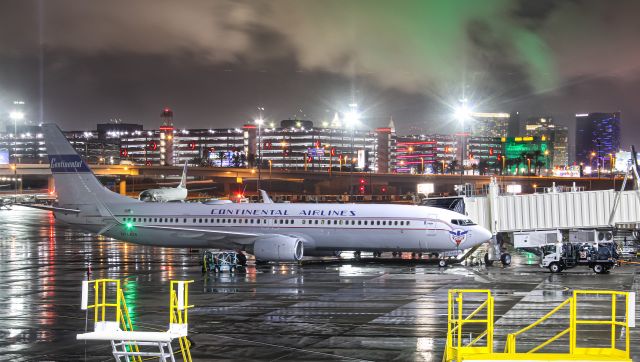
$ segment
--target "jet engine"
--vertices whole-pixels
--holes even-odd
[[[140,201],[151,202],[155,202],[157,201],[156,196],[155,194],[148,190],[145,190],[139,194],[139,199]]]
[[[260,238],[254,242],[252,253],[256,258],[257,260],[266,261],[280,261],[285,262],[298,261],[302,259],[304,251],[303,241],[298,238],[280,235],[266,237]]]

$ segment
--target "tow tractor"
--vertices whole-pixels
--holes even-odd
[[[606,273],[617,265],[618,258],[617,247],[614,242],[609,242],[593,244],[585,243],[580,244],[567,242],[561,242],[557,243],[544,245],[541,248],[543,255],[541,263],[541,267],[547,268],[553,273],[559,273],[566,269],[572,268],[576,266],[587,266],[592,269],[595,273],[602,274]]]
[[[579,230],[569,231],[563,236],[561,230],[514,233],[514,247],[537,254],[541,257],[540,267],[547,268],[553,273],[558,273],[564,270],[578,266],[586,266],[592,269],[596,273],[601,274],[606,273],[617,265],[619,257],[618,246],[613,240],[613,233],[609,230]]]

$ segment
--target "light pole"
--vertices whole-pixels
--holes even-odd
[[[462,130],[461,141],[462,145],[461,150],[461,161],[460,168],[461,166],[460,179],[460,184],[463,185],[464,166],[465,156],[465,152],[466,144],[465,146],[466,136],[465,121],[471,117],[472,112],[467,103],[467,98],[460,99],[460,105],[455,109],[454,116],[456,119],[460,121]]]
[[[262,161],[261,154],[261,148],[262,144],[261,137],[261,127],[264,122],[263,118],[262,117],[262,113],[265,109],[262,107],[258,107],[259,114],[259,118],[255,121],[258,125],[258,169],[257,190],[258,194],[260,189],[261,173],[261,165]]]
[[[269,168],[269,189],[271,192],[272,176],[272,159],[268,160]]]
[[[359,115],[357,109],[357,105],[358,104],[354,103],[349,104],[350,110],[346,115],[345,120],[348,126],[351,130],[351,152],[350,150],[351,155],[349,185],[349,195],[351,200],[353,193],[353,187],[352,183],[354,164],[353,160],[354,158],[354,148],[355,126],[359,119]]]
[[[14,188],[15,194],[17,198],[18,190],[17,165],[18,164],[17,145],[17,121],[24,119],[24,113],[18,110],[14,110],[9,113],[10,120],[13,120],[14,124],[14,168],[13,166],[14,172],[14,182],[15,180]],[[14,104],[18,104],[15,101]]]
[[[598,178],[600,178],[601,172],[600,155],[601,143],[599,139],[596,140],[597,149],[597,153],[596,157],[597,163],[596,165],[597,169],[597,174]]]

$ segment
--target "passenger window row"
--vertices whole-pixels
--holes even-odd
[[[123,222],[144,223],[181,223],[185,224],[190,220],[192,224],[232,224],[236,225],[243,224],[267,224],[267,219],[248,219],[226,218],[163,218],[155,218],[130,217],[123,218]],[[385,220],[322,220],[315,219],[311,220],[301,219],[301,225],[336,225],[381,226],[409,226],[411,221]],[[293,225],[297,224],[296,220],[292,219],[273,219],[273,225]],[[462,220],[452,220],[452,224],[455,221],[464,221]]]

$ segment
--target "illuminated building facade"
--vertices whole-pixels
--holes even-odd
[[[456,159],[456,153],[458,149],[457,139],[451,135],[428,135],[422,134],[420,135],[396,136],[393,147],[394,151],[394,155],[392,165],[393,172],[400,173],[423,174],[440,174],[450,172],[450,168],[452,161]]]
[[[499,137],[497,138],[506,137],[512,135],[513,129],[519,127],[518,122],[517,114],[511,115],[510,113],[488,112],[471,112],[470,131],[472,136],[483,137]]]
[[[173,136],[174,131],[173,120],[173,111],[168,108],[164,108],[161,114],[162,124],[159,129],[160,131],[159,136],[160,140],[159,144],[160,154],[160,165],[174,165],[173,154],[173,145],[174,141]]]
[[[526,136],[531,136],[536,137],[544,141],[548,141],[549,147],[548,155],[550,167],[556,167],[563,168],[569,166],[569,153],[568,136],[569,132],[567,127],[558,125],[554,121],[552,117],[544,116],[540,117],[529,117],[525,123],[525,132]]]
[[[28,163],[34,164],[43,163],[47,163],[47,159],[46,148],[42,134],[38,126],[24,126],[18,128],[18,133],[16,138],[13,133],[6,133],[0,134],[0,149],[5,149],[7,153],[9,162]],[[89,163],[97,164],[102,163],[114,162],[119,160],[119,152],[118,145],[120,140],[120,136],[107,136],[103,139],[98,139],[97,132],[79,131],[69,131],[63,132],[71,144],[81,157],[82,157]]]
[[[576,162],[587,165],[594,161],[594,169],[597,165],[603,165],[601,161],[609,155],[617,153],[620,149],[620,112],[615,112],[611,113],[588,113],[576,114],[576,131],[575,135],[576,145]]]
[[[262,146],[261,148],[263,168],[269,168],[304,169],[318,171],[331,169],[337,171],[349,171],[351,166],[354,170],[376,172],[380,166],[377,157],[379,139],[390,139],[391,131],[384,129],[375,132],[367,130],[350,130],[342,128],[333,128],[327,127],[315,128],[311,121],[283,120],[278,128],[263,128],[261,135]],[[389,144],[383,145],[388,153]]]
[[[497,137],[471,137],[466,141],[467,153],[467,160],[465,160],[465,166],[480,174],[485,174],[495,172],[499,172],[500,167],[500,159],[502,152],[502,145],[501,138]]]
[[[172,111],[167,108],[162,111],[160,129],[143,130],[141,125],[117,123],[100,124],[97,131],[64,132],[74,147],[90,164],[111,164],[128,163],[153,166],[188,164],[192,166],[219,167],[256,167],[260,165],[264,171],[275,168],[317,171],[358,171],[437,174],[459,172],[462,160],[466,170],[478,173],[498,173],[503,165],[512,172],[521,171],[522,163],[517,164],[516,160],[529,158],[539,170],[541,161],[545,169],[551,164],[556,165],[566,159],[567,129],[540,120],[528,123],[527,129],[530,134],[525,137],[493,137],[477,135],[471,132],[457,135],[425,134],[400,136],[396,134],[393,124],[373,130],[351,129],[340,126],[338,122],[324,123],[322,127],[315,127],[313,122],[306,120],[285,120],[276,125],[272,123],[259,128],[254,122],[237,128],[205,129],[179,129],[174,126]],[[36,127],[28,132],[20,133],[17,140],[17,156],[26,163],[46,162],[46,149]],[[13,161],[13,134],[0,134],[0,148],[11,154]],[[490,132],[486,127],[481,133],[504,133],[510,123],[492,123],[497,128]],[[488,119],[508,120],[507,114],[494,115],[480,114]],[[470,132],[476,119],[467,124]]]
[[[505,137],[501,139],[502,147],[500,159],[504,168],[504,174],[522,174],[540,174],[545,170],[549,168],[549,142],[540,138],[531,136],[523,137]]]

